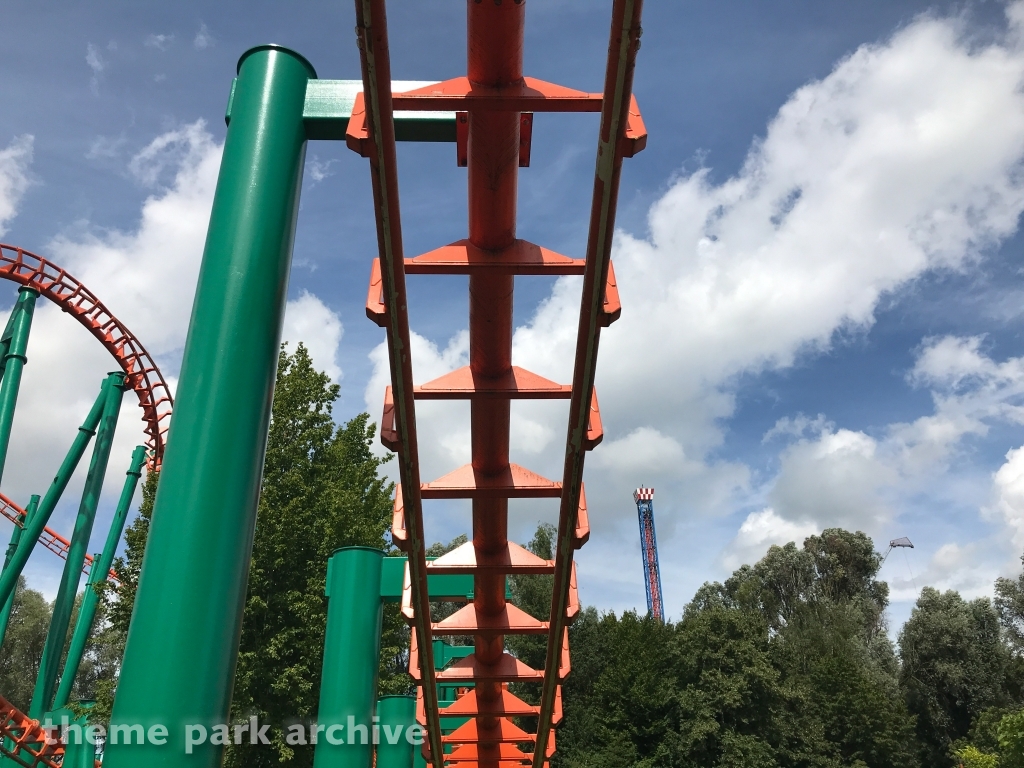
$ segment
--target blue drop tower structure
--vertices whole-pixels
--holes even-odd
[[[658,620],[664,622],[663,594],[660,573],[654,517],[653,502],[654,488],[636,488],[634,498],[638,511],[641,545],[648,612]]]

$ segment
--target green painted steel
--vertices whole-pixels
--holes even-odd
[[[13,593],[20,575],[36,543],[94,434],[103,412],[107,394],[108,378],[103,384],[98,397],[82,425],[74,441],[49,488],[39,504],[36,514],[27,521],[17,548],[9,564],[0,577],[0,603],[6,602]]]
[[[436,638],[432,640],[434,649],[435,661],[435,668],[439,670],[446,668],[453,661],[465,658],[473,654],[475,650],[473,646],[454,646]],[[465,687],[464,682],[456,687]]]
[[[27,346],[38,292],[28,287],[22,287],[0,342],[3,357],[0,361],[0,375],[3,379],[0,383],[0,478],[2,478],[8,450],[12,425],[24,366],[27,362]]]
[[[440,600],[462,600],[471,599],[473,595],[473,575],[434,574],[428,576],[428,589],[431,599]],[[381,597],[385,602],[399,602],[402,598],[402,593],[407,562],[407,557],[386,557],[382,564]],[[427,558],[428,562],[437,558]]]
[[[137,446],[133,453],[131,462],[118,504],[102,552],[95,556],[68,650],[65,664],[53,705],[56,710],[67,705],[94,620],[99,598],[96,586],[106,580],[126,522],[128,511],[136,490],[146,458],[145,446]]]
[[[372,720],[377,688],[383,606],[380,596],[381,567],[384,556],[383,551],[365,547],[349,547],[335,551],[328,564],[325,594],[329,597],[317,725],[325,725],[325,731],[319,735],[314,756],[314,768],[370,768],[372,761]],[[360,743],[363,734],[368,735],[364,743]],[[345,743],[330,743],[340,740]]]
[[[2,647],[13,607],[14,593],[12,593],[4,603],[0,613],[0,647]],[[17,548],[23,533],[23,527],[15,525],[5,557],[4,566],[5,571],[9,565]],[[27,525],[37,510],[40,497],[36,495],[32,495],[29,503],[25,510],[25,515],[22,521],[23,526]]]
[[[362,80],[310,80],[307,85],[303,110],[303,116],[307,140],[337,140],[344,141],[356,94],[362,91]],[[397,111],[394,116],[396,140],[418,142],[456,142],[456,113],[439,111]],[[395,92],[411,90],[436,84],[436,81],[393,81],[392,86]],[[225,116],[226,123],[230,124],[234,108],[234,100],[237,84],[237,78],[232,84]]]
[[[415,723],[415,715],[416,701],[415,696],[385,696],[378,699],[376,712],[379,719],[379,738],[376,750],[376,768],[413,768],[414,754],[418,749],[405,737],[408,731]]]
[[[259,46],[242,55],[218,181],[147,546],[111,723],[168,728],[166,744],[107,745],[104,768],[220,766],[223,747],[206,739],[185,748],[215,724],[227,723],[271,408],[306,143],[302,114],[307,81],[317,75],[301,55],[277,46]]]
[[[92,455],[60,584],[53,605],[51,619],[44,646],[29,712],[30,717],[40,719],[46,711],[50,711],[72,613],[105,476],[124,392],[127,387],[124,372],[110,373],[104,383],[105,400]]]
[[[94,768],[96,757],[95,730],[91,734],[86,730],[89,726],[89,712],[77,716],[70,710],[66,708],[55,708],[54,711],[48,712],[44,723],[48,728],[50,724],[63,727],[66,743],[64,757],[60,768]],[[85,703],[87,709],[92,709],[92,702]],[[90,734],[94,740],[90,743]],[[18,764],[11,761],[12,766]]]

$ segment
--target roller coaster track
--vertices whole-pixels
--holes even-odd
[[[134,334],[104,306],[95,294],[65,270],[42,257],[16,246],[0,243],[0,277],[34,289],[79,321],[110,352],[126,375],[128,385],[137,394],[143,414],[150,469],[158,468],[162,460],[166,433],[169,424],[173,401],[168,386],[155,362]]]
[[[0,277],[33,289],[76,319],[110,352],[126,375],[126,383],[137,394],[143,413],[149,470],[160,469],[173,402],[168,386],[155,362],[135,335],[79,280],[43,257],[15,246],[0,243]],[[60,768],[64,755],[64,745],[51,737],[38,721],[30,718],[0,695],[0,752],[14,763],[29,768]],[[46,526],[37,541],[66,561],[70,545],[69,539]],[[0,492],[0,514],[19,527],[24,526],[25,510]],[[93,564],[93,557],[86,553],[83,572],[88,574]],[[117,584],[116,572],[111,570],[107,578]]]
[[[70,541],[66,538],[49,527],[45,527],[43,533],[37,541],[62,559],[67,560]],[[24,527],[25,510],[2,493],[0,493],[0,514],[19,527]],[[83,567],[83,573],[89,575],[93,562],[93,556],[87,553],[85,557],[85,563]],[[116,572],[112,568],[107,578],[116,584],[118,581]]]
[[[16,246],[0,243],[0,277],[34,289],[79,321],[110,352],[126,375],[128,385],[137,394],[143,414],[150,469],[158,469],[162,460],[166,435],[174,401],[165,380],[155,362],[134,334],[104,306],[95,294],[65,270],[40,256]],[[66,538],[47,526],[38,542],[65,560],[70,544]],[[24,510],[0,492],[0,514],[20,527],[24,526]],[[88,573],[92,563],[92,556],[87,554],[84,572]],[[116,582],[116,574],[111,570],[110,578]]]
[[[357,37],[363,76],[363,93],[357,96],[347,128],[347,145],[370,161],[379,254],[372,267],[366,310],[369,318],[386,329],[391,378],[381,423],[381,441],[398,455],[399,482],[394,502],[392,541],[410,555],[401,612],[413,627],[409,668],[418,685],[417,713],[428,734],[423,754],[433,768],[547,768],[555,747],[553,729],[561,717],[561,684],[570,670],[567,626],[580,613],[573,554],[590,536],[583,483],[584,457],[604,437],[594,383],[600,334],[622,311],[610,258],[622,161],[645,148],[647,135],[631,89],[639,43],[642,0],[614,0],[604,92],[587,93],[523,76],[525,2],[468,2],[468,75],[408,91],[392,92],[385,0],[356,0]],[[601,114],[586,258],[574,259],[516,238],[518,168],[528,166],[535,112],[588,112]],[[448,110],[457,112],[457,160],[468,169],[469,237],[409,259],[403,253],[394,111]],[[583,283],[572,385],[563,385],[512,365],[513,289],[515,276],[582,274]],[[417,387],[413,384],[406,274],[463,274],[469,276],[469,366]],[[549,480],[509,461],[511,400],[554,398],[570,401],[562,481]],[[471,463],[431,482],[421,483],[415,401],[425,399],[468,399],[471,417]],[[507,540],[508,500],[514,498],[559,499],[559,521],[554,560],[542,559]],[[473,540],[431,563],[425,560],[423,499],[471,499]],[[474,599],[444,621],[431,621],[427,573],[473,575]],[[505,600],[508,574],[546,574],[554,577],[550,614],[540,620]],[[545,669],[533,669],[505,650],[505,635],[546,635]],[[446,635],[474,637],[474,653],[437,673],[431,639]],[[439,682],[473,687],[462,698],[442,708],[437,688]],[[508,683],[540,684],[539,704],[531,705],[511,692]],[[454,716],[466,721],[447,734],[440,723]],[[524,730],[514,718],[537,718],[535,731]]]

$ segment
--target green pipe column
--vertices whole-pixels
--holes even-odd
[[[366,547],[347,547],[336,551],[329,560],[325,593],[328,597],[328,610],[317,724],[325,726],[325,730],[319,734],[314,755],[314,768],[370,768],[373,754],[372,729],[378,677],[383,605],[380,594],[382,551]],[[358,730],[351,732],[350,724],[366,725],[367,739],[363,745]],[[331,738],[344,740],[343,744],[331,744]],[[344,729],[330,731],[336,724]]]
[[[27,362],[27,346],[38,292],[28,287],[22,287],[4,334],[3,342],[2,381],[0,385],[0,478],[2,478],[8,450],[11,430],[24,366]]]
[[[382,696],[377,703],[377,714],[379,718],[380,735],[376,751],[376,768],[414,768],[414,753],[419,749],[408,741],[405,734],[415,722],[416,696]],[[392,736],[388,738],[388,727]],[[391,744],[390,740],[395,740],[396,744]]]
[[[12,592],[0,610],[0,647],[2,647],[5,637],[13,607],[14,593]],[[15,525],[5,558],[4,569],[8,567],[19,544],[23,531],[23,527]],[[22,521],[23,526],[27,526],[37,509],[40,497],[32,494],[29,504],[25,510],[25,515]]]
[[[107,395],[109,378],[104,381],[99,394],[90,412],[83,423],[58,472],[31,519],[27,521],[17,548],[8,565],[0,575],[0,603],[6,602],[13,594],[19,577],[34,547],[95,432],[102,415]]]
[[[30,718],[39,719],[50,709],[75,600],[86,556],[116,428],[123,394],[126,388],[124,372],[110,373],[104,384],[106,397],[97,435],[61,580],[55,600],[29,712]]]
[[[125,525],[128,512],[141,475],[141,470],[146,458],[145,446],[137,446],[134,451],[123,489],[110,526],[104,548],[94,559],[70,644],[64,668],[53,704],[53,709],[60,709],[67,705],[93,624],[100,596],[95,587],[106,580]]]
[[[66,736],[67,742],[61,768],[95,768],[96,762],[96,745],[87,739],[85,731],[89,724],[90,711],[93,704],[88,703],[84,714],[76,717],[75,713],[68,709],[55,707],[53,712],[48,714],[48,718],[55,724],[60,725],[66,717],[69,725]],[[12,768],[18,764],[11,760]]]
[[[223,747],[206,740],[186,751],[186,726],[195,724],[207,731],[228,718],[274,386],[306,143],[302,116],[307,82],[316,76],[312,66],[298,54],[278,46],[262,46],[249,50],[240,60],[220,172],[175,401],[175,408],[111,722],[168,728],[167,744],[107,745],[104,768],[184,766],[220,766]]]

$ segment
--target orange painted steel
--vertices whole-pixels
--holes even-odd
[[[44,527],[44,531],[37,541],[52,552],[66,561],[70,545],[69,540],[49,527]],[[24,527],[25,515],[25,510],[2,493],[0,493],[0,514],[19,527]],[[83,573],[89,575],[93,562],[93,556],[87,553],[83,567]],[[108,579],[115,584],[119,583],[116,573],[112,568],[109,573]]]
[[[166,434],[173,406],[173,399],[160,370],[144,347],[125,325],[110,313],[99,299],[77,279],[45,258],[18,247],[0,243],[0,277],[34,289],[74,317],[94,335],[112,355],[126,375],[127,384],[136,392],[143,412],[149,469],[159,469],[162,459]],[[38,542],[66,561],[70,541],[51,528],[46,526]],[[24,510],[0,492],[0,514],[19,527],[23,526]],[[87,553],[84,572],[88,573],[93,557]],[[116,583],[116,574],[112,570],[109,577]]]
[[[92,292],[68,272],[44,258],[16,246],[0,243],[0,277],[34,289],[79,321],[110,352],[126,375],[128,386],[136,392],[142,409],[149,452],[149,469],[159,468],[163,455],[165,439],[173,404],[170,391],[157,365],[138,339],[122,322],[118,320]]]
[[[60,768],[64,754],[64,745],[41,727],[39,721],[29,718],[0,695],[0,753],[9,758],[13,763],[30,768]]]
[[[418,447],[414,403],[410,336],[398,189],[397,167],[386,15],[383,0],[356,0],[356,28],[363,84],[366,141],[352,147],[369,158],[378,238],[379,278],[381,285],[383,315],[387,336],[392,389],[395,393],[393,409],[394,439],[392,444],[398,455],[399,479],[395,503],[396,517],[402,509],[401,537],[394,542],[409,553],[407,569],[411,602],[414,607],[412,642],[423,648],[420,674],[425,705],[426,747],[432,754],[434,768],[442,768],[442,747],[432,643],[418,459]],[[349,132],[355,127],[350,119]]]
[[[557,638],[568,620],[567,609],[571,603],[573,550],[577,547],[578,527],[577,511],[583,496],[583,474],[585,454],[588,448],[583,432],[593,416],[589,407],[593,395],[603,304],[602,288],[611,272],[610,258],[622,161],[644,145],[628,133],[632,115],[637,111],[632,89],[636,55],[640,47],[642,0],[615,0],[613,7],[590,222],[573,379],[573,388],[563,470],[562,492],[555,556],[555,577],[550,617],[551,633],[548,642],[533,767],[542,768],[549,744],[553,743],[550,716],[555,707],[557,684],[554,674],[560,663]]]
[[[346,135],[349,147],[370,159],[380,256],[373,261],[366,305],[366,316],[387,330],[391,372],[381,423],[381,442],[398,454],[400,478],[394,501],[392,539],[410,557],[401,609],[413,628],[409,671],[418,685],[417,716],[429,735],[423,752],[434,766],[546,766],[555,749],[551,727],[562,719],[561,683],[570,672],[567,626],[580,612],[573,552],[588,540],[590,532],[582,479],[583,454],[602,441],[603,429],[593,380],[600,332],[622,313],[615,277],[609,258],[621,161],[645,148],[646,129],[631,90],[633,65],[639,42],[640,0],[615,0],[604,92],[593,95],[523,76],[525,2],[468,0],[468,75],[403,93],[392,93],[384,0],[355,0],[365,98],[357,97]],[[586,259],[571,258],[516,238],[518,169],[529,165],[533,112],[601,112],[596,179]],[[393,109],[457,111],[457,164],[468,167],[469,237],[409,259],[403,255],[393,125]],[[512,365],[513,295],[516,275],[582,275],[584,284],[573,384],[563,385]],[[469,276],[469,365],[416,387],[412,382],[405,275],[462,274]],[[509,461],[510,407],[512,399],[568,399],[570,406],[565,470],[559,483]],[[471,463],[431,482],[419,482],[415,400],[469,400],[471,419]],[[545,561],[507,539],[509,498],[560,498],[556,559]],[[427,564],[424,558],[422,499],[471,499],[473,541]],[[426,573],[473,575],[475,597],[456,613],[439,622],[430,621]],[[555,587],[550,617],[537,618],[505,601],[508,574],[553,574]],[[535,634],[548,636],[546,669],[534,670],[504,650],[508,634]],[[473,636],[475,653],[435,672],[431,639],[436,635]],[[509,683],[542,683],[540,705],[528,705],[509,690]],[[455,703],[439,711],[436,683],[465,687]],[[464,725],[442,737],[440,718],[470,717]],[[537,717],[536,734],[520,728],[512,717]]]

